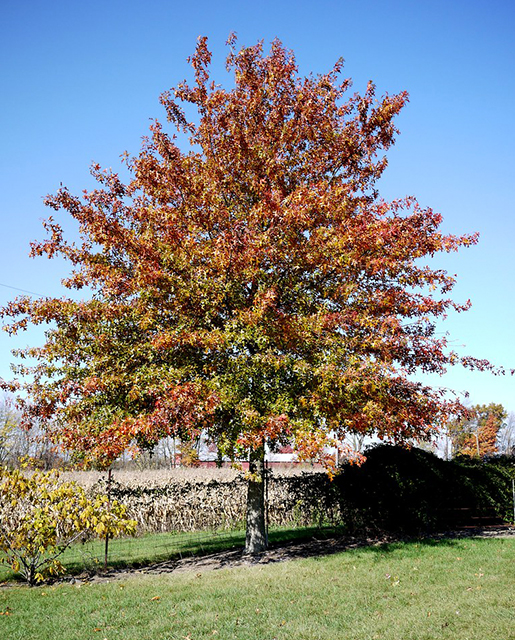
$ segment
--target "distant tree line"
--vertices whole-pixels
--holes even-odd
[[[501,404],[491,403],[487,405],[472,405],[464,417],[449,422],[442,434],[443,445],[441,449],[444,458],[451,459],[462,456],[483,459],[502,455],[515,457],[515,412],[508,413]],[[22,426],[21,416],[12,398],[7,395],[0,399],[0,466],[15,468],[23,465],[46,470],[54,468],[72,467],[76,466],[73,458],[58,451],[45,430],[35,423],[29,428]],[[154,447],[142,451],[136,458],[126,453],[116,461],[115,466],[119,468],[152,468],[159,469],[183,466],[196,466],[207,457],[213,460],[213,451],[206,439],[199,437],[197,442],[181,442],[179,438],[166,437],[161,439]],[[366,443],[361,440],[347,443],[360,452],[366,448]]]
[[[444,433],[445,445],[445,458],[450,459],[459,456],[466,456],[474,458],[486,458],[496,456],[501,454],[511,456],[515,454],[515,413],[508,413],[501,404],[491,403],[487,405],[472,405],[464,416],[448,423]]]
[[[4,396],[0,401],[0,466],[4,467],[17,468],[23,465],[35,468],[48,470],[54,468],[63,466],[67,461],[66,457],[58,452],[46,433],[35,422],[28,428],[22,426],[21,414],[10,396]]]

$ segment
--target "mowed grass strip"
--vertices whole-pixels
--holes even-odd
[[[241,531],[223,531],[219,532],[165,533],[148,534],[138,537],[113,539],[109,541],[108,567],[118,568],[146,566],[163,561],[192,556],[204,555],[244,545],[245,533]],[[75,575],[85,571],[96,573],[102,571],[105,554],[105,540],[100,539],[81,544],[74,544],[63,552],[58,558],[65,568],[68,575]],[[0,582],[21,580],[20,576],[14,573],[7,564],[0,564]]]
[[[143,567],[165,561],[194,556],[202,556],[243,547],[245,543],[245,530],[223,530],[221,531],[204,531],[148,534],[138,537],[114,539],[109,541],[108,567],[118,569],[134,567]],[[105,540],[91,540],[85,544],[75,544],[65,550],[59,559],[65,568],[67,575],[77,575],[84,571],[101,574],[103,568],[105,553]],[[315,536],[319,538],[335,536],[344,531],[337,527],[275,527],[269,531],[269,542],[279,543],[308,540]],[[8,581],[21,580],[19,575],[15,574],[7,564],[0,564],[0,583]]]
[[[470,539],[447,541],[391,544],[351,550],[331,556],[212,572],[141,576],[108,583],[30,588],[19,586],[0,590],[0,637],[12,640],[96,639],[119,640],[197,640],[210,638],[246,640],[407,639],[508,640],[515,637],[515,541],[510,539]]]

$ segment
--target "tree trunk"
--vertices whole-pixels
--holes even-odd
[[[245,553],[251,555],[256,555],[267,549],[268,541],[266,526],[265,509],[265,481],[264,450],[256,452],[251,452],[249,463],[249,473],[251,476],[248,481],[246,521],[246,534]]]

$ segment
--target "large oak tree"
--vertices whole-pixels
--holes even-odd
[[[395,141],[394,119],[409,99],[406,93],[376,98],[372,82],[362,95],[350,93],[351,81],[341,79],[342,61],[327,74],[300,78],[293,53],[274,40],[267,55],[260,44],[238,50],[231,36],[226,68],[234,74],[234,87],[227,90],[209,80],[211,55],[202,37],[191,60],[195,81],[183,82],[160,97],[178,139],[155,121],[138,157],[125,157],[131,176],[125,185],[116,173],[92,167],[99,189],[77,197],[64,188],[46,199],[49,207],[69,213],[80,225],[80,241],[70,242],[53,216],[46,221],[47,239],[32,246],[32,255],[65,256],[73,267],[64,285],[74,291],[87,286],[88,300],[19,297],[3,310],[13,333],[32,323],[48,323],[45,344],[22,353],[36,359],[35,366],[19,366],[18,373],[29,375],[25,384],[27,420],[46,421],[55,438],[87,462],[108,465],[129,446],[152,446],[168,434],[191,440],[203,430],[225,456],[250,460],[247,535],[247,552],[256,553],[265,547],[262,481],[264,449],[291,442],[300,459],[324,458],[327,444],[350,433],[376,435],[399,442],[429,436],[456,407],[443,393],[413,380],[416,371],[443,373],[448,365],[485,366],[481,361],[460,357],[448,348],[446,337],[435,334],[435,321],[451,310],[464,311],[470,303],[458,304],[449,297],[455,280],[444,271],[428,266],[429,257],[475,243],[476,235],[456,237],[440,233],[441,216],[410,197],[387,203],[380,197],[375,185],[387,165],[384,153]]]

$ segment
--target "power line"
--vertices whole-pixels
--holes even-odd
[[[0,286],[4,287],[18,291],[41,297],[46,297],[41,294],[31,291],[20,288],[5,284],[1,283],[0,282]]]

